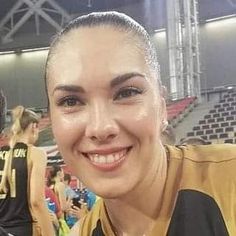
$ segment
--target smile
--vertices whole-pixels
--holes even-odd
[[[123,161],[127,155],[128,152],[130,151],[131,147],[127,148],[124,148],[120,150],[111,152],[106,151],[102,151],[89,153],[83,153],[84,156],[89,159],[92,164],[98,168],[102,169],[103,170],[111,170],[119,166]]]

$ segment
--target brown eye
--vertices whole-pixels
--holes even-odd
[[[116,94],[114,98],[116,100],[118,100],[128,98],[135,96],[139,94],[142,94],[142,90],[134,87],[128,87],[124,88],[121,88]]]
[[[74,96],[69,96],[61,98],[58,102],[58,106],[71,107],[79,105],[84,105],[84,104],[78,97]]]
[[[74,99],[67,99],[64,104],[67,106],[75,106],[77,103],[78,102]]]

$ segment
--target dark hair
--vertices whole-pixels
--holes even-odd
[[[130,17],[122,13],[111,11],[109,12],[101,12],[91,13],[87,15],[81,16],[71,21],[60,33],[56,35],[52,43],[51,44],[46,63],[45,80],[46,91],[47,89],[47,82],[49,63],[51,56],[55,53],[55,49],[58,44],[65,35],[72,30],[84,27],[106,26],[112,26],[119,30],[127,33],[137,37],[142,44],[142,48],[145,52],[145,58],[147,63],[152,69],[157,76],[160,84],[159,75],[159,66],[156,51],[154,46],[149,35],[145,29],[138,23]]]
[[[71,181],[71,175],[67,173],[65,173],[64,176],[64,181],[68,181],[69,184]]]
[[[62,171],[62,169],[59,165],[55,164],[53,165],[52,165],[47,178],[47,186],[51,186],[51,185],[55,184],[55,180],[53,179],[56,177],[58,172],[61,171]]]

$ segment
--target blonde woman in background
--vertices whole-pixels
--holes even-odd
[[[40,149],[32,145],[37,141],[39,130],[38,126],[39,118],[35,113],[21,106],[18,106],[12,110],[12,116],[13,122],[11,130],[9,145],[5,146],[0,149],[0,227],[1,227],[10,234],[17,236],[31,236],[40,235],[45,236],[54,235],[53,227],[49,215],[45,202],[44,193],[44,189],[45,183],[44,179],[46,166],[46,154]]]

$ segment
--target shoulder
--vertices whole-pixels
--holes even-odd
[[[167,151],[169,158],[169,184],[175,184],[179,190],[176,208],[181,209],[182,206],[185,211],[186,206],[190,206],[191,212],[202,214],[202,212],[207,212],[209,219],[213,215],[218,217],[217,220],[219,220],[218,213],[222,214],[225,220],[227,219],[226,223],[230,226],[230,221],[235,222],[236,210],[235,206],[236,190],[236,177],[235,173],[236,167],[236,144],[217,144],[215,145],[194,145],[178,146],[174,147],[168,146]],[[204,215],[203,217],[197,217],[200,219],[204,219]]]
[[[231,186],[235,186],[236,182],[236,177],[235,173],[236,167],[236,145],[232,144],[218,144],[216,145],[196,145],[171,147],[167,147],[168,165],[168,175],[171,180],[178,181],[182,189],[193,189],[198,190],[202,192],[208,193],[212,196],[221,196],[218,198],[227,199],[225,193],[227,192],[231,194],[231,196],[236,196],[236,190]]]
[[[210,145],[197,145],[175,146],[167,146],[166,148],[168,155],[170,158],[179,159],[187,159],[194,162],[212,162],[216,163],[225,162],[235,162],[235,166],[236,164],[236,145],[234,144],[214,144]]]
[[[44,150],[41,149],[37,147],[33,146],[29,146],[30,149],[29,150],[30,159],[32,162],[33,163],[39,166],[44,166],[47,162],[47,156]]]
[[[64,183],[63,182],[59,182],[55,184],[55,188],[60,189],[61,189],[65,190],[65,186],[66,187]]]
[[[183,179],[185,179],[184,182],[188,181],[192,182],[194,180],[201,185],[207,180],[209,183],[210,179],[214,184],[222,183],[224,181],[230,184],[236,184],[236,177],[235,173],[236,167],[236,144],[217,144],[215,145],[194,145],[178,146],[174,147],[170,146],[167,147],[167,154],[168,160],[169,172],[173,171],[174,174],[180,175],[180,171]],[[226,187],[226,185],[223,186]]]
[[[41,157],[42,158],[46,158],[46,156],[47,156],[45,151],[40,148],[33,146],[29,146],[31,150],[31,154],[34,156]]]
[[[217,145],[212,145],[186,146],[186,149],[184,153],[186,157],[186,158],[190,158],[195,161],[201,161],[218,162],[223,162],[234,161],[236,164],[236,145],[234,144],[215,144]]]

